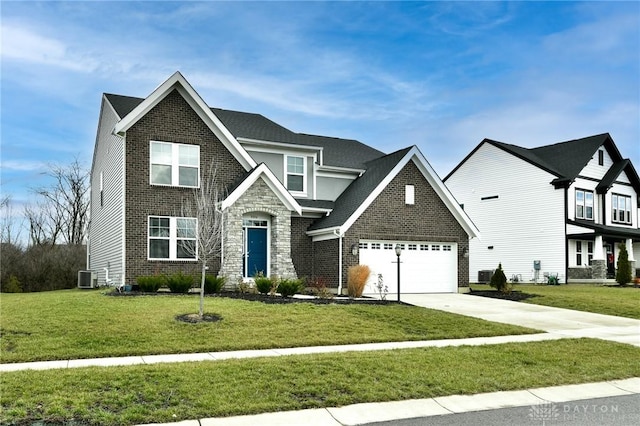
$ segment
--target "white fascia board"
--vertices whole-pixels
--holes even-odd
[[[431,185],[453,215],[467,233],[470,238],[476,238],[480,239],[480,232],[476,226],[440,178],[427,160],[417,147],[414,146],[412,150],[407,154],[415,158],[414,162],[426,179]]]
[[[345,234],[341,233],[341,232],[339,227],[332,227],[334,228],[329,228],[318,230],[311,231],[307,231],[307,235],[311,237],[313,242],[323,241],[328,240],[341,238],[340,237]]]
[[[371,204],[408,163],[412,159],[425,178],[445,204],[449,210],[471,238],[475,237],[479,238],[480,234],[478,229],[468,216],[462,209],[448,189],[437,175],[426,159],[415,145],[413,146],[404,157],[396,165],[391,171],[369,195],[365,200],[351,216],[345,222],[340,228],[340,233],[345,233],[366,210]]]
[[[340,173],[355,174],[359,175],[363,174],[366,170],[362,169],[348,168],[333,166],[320,165],[319,167],[318,165],[318,171],[321,172],[335,172]]]
[[[322,152],[323,147],[318,146],[306,145],[292,144],[294,143],[279,142],[260,140],[241,137],[237,137],[238,142],[254,146],[265,146],[283,148],[286,150],[307,151],[318,151]],[[259,149],[253,149],[256,150],[261,150]]]
[[[204,101],[182,75],[178,70],[168,79],[157,88],[142,102],[121,120],[117,123],[114,129],[114,133],[122,135],[132,126],[176,88],[193,109],[198,115],[221,141],[225,146],[243,166],[248,171],[256,167],[256,163],[230,132],[215,115]]]
[[[221,209],[224,210],[232,205],[256,182],[258,178],[262,178],[269,187],[283,203],[286,207],[300,215],[302,214],[302,208],[298,203],[284,187],[267,166],[262,162],[225,200],[221,203]]]

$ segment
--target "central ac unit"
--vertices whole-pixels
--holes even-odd
[[[78,282],[77,287],[87,289],[96,288],[97,286],[98,277],[97,272],[91,271],[78,271]]]

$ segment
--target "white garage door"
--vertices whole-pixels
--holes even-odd
[[[373,240],[361,240],[359,246],[360,264],[368,265],[372,272],[364,293],[373,294],[378,274],[382,274],[384,283],[388,288],[389,293],[397,293],[397,257],[395,253],[396,244],[400,244],[403,249],[400,258],[400,293],[446,293],[457,292],[457,257],[457,244],[449,242],[413,242]]]

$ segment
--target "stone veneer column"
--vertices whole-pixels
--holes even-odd
[[[607,277],[606,254],[604,250],[603,239],[602,235],[597,235],[595,238],[593,256],[591,267],[592,269],[592,279],[605,281]]]
[[[227,277],[228,284],[235,284],[236,280],[242,276],[242,249],[243,245],[242,236],[243,217],[246,213],[257,212],[268,213],[271,217],[271,241],[269,249],[270,255],[270,274],[285,278],[296,278],[296,272],[291,257],[291,212],[271,190],[261,177],[231,206],[227,209],[224,224],[223,259],[219,275]]]

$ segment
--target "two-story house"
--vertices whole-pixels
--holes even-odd
[[[482,241],[473,240],[470,246],[470,281],[475,282],[488,274],[480,271],[494,270],[500,261],[507,277],[527,281],[543,282],[546,274],[557,275],[562,282],[573,281],[579,282],[602,281],[614,277],[620,242],[624,243],[635,274],[635,261],[640,255],[640,231],[638,222],[640,181],[631,161],[623,159],[609,133],[529,149],[488,139],[484,140],[445,177],[445,183],[482,232]]]
[[[402,250],[402,292],[455,292],[468,286],[468,241],[479,232],[415,145],[387,155],[356,140],[352,140],[296,133],[260,115],[209,107],[178,71],[145,98],[103,94],[91,174],[91,217],[88,248],[88,269],[99,273],[99,282],[134,283],[138,276],[183,271],[195,273],[198,269],[197,255],[186,249],[197,239],[195,218],[182,215],[184,200],[200,187],[214,163],[217,177],[224,187],[224,195],[218,204],[223,217],[221,254],[210,268],[210,273],[225,276],[231,287],[241,279],[249,280],[259,272],[269,276],[321,278],[338,294],[346,287],[348,267],[358,264],[371,265],[373,283],[381,273],[391,294],[397,289],[395,247],[399,244]]]

